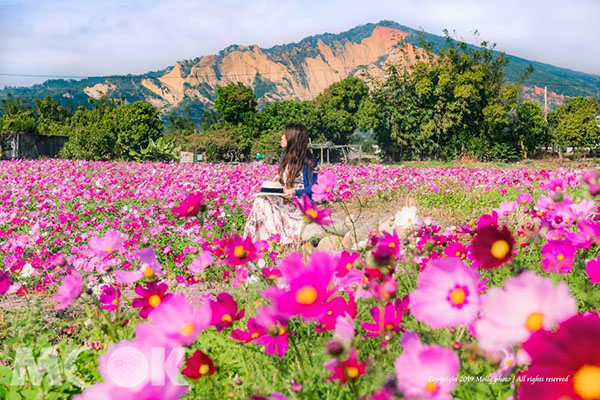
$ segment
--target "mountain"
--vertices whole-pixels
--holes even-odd
[[[144,100],[149,101],[165,112],[187,109],[200,113],[213,102],[216,96],[216,87],[239,81],[254,88],[259,105],[283,99],[313,99],[328,86],[349,76],[359,75],[366,69],[372,75],[381,76],[387,62],[413,62],[425,52],[419,44],[421,37],[432,44],[435,51],[447,45],[444,37],[420,31],[389,21],[382,21],[376,24],[365,24],[338,34],[327,33],[308,37],[296,43],[285,44],[263,49],[256,45],[248,46],[232,45],[215,54],[178,62],[164,70],[138,75],[97,77],[78,80],[53,79],[29,88],[8,87],[0,91],[0,99],[9,93],[29,99],[50,96],[62,103],[86,104],[89,97],[97,98],[103,94],[112,97],[124,97],[127,101]],[[514,82],[530,63],[535,69],[525,83],[524,94],[530,98],[540,99],[543,94],[543,87],[547,86],[550,105],[559,105],[567,96],[588,95],[597,96],[600,91],[600,76],[583,73],[508,55],[510,62],[506,70],[507,79]]]

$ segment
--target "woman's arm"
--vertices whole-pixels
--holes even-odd
[[[302,189],[296,189],[295,194],[296,192],[296,196],[301,196],[304,194],[308,195],[310,198],[312,195],[312,187],[317,181],[317,177],[318,175],[316,171],[313,171],[312,177],[313,178],[308,180],[308,184]]]

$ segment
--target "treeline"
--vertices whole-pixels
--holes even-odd
[[[311,101],[288,100],[269,103],[259,110],[253,90],[240,83],[234,83],[218,88],[214,108],[197,117],[192,111],[169,115],[162,121],[157,109],[146,101],[127,104],[122,100],[90,99],[90,107],[63,107],[49,98],[38,100],[32,105],[12,96],[0,101],[0,130],[65,135],[71,137],[61,155],[66,157],[93,159],[158,160],[174,159],[180,149],[205,153],[209,161],[244,161],[261,152],[269,163],[278,159],[280,130],[290,121],[306,124],[313,143],[330,141],[336,144],[364,143],[366,136],[371,144],[377,143],[386,159],[391,161],[432,159],[449,160],[467,156],[484,161],[511,161],[538,156],[551,147],[561,154],[567,147],[594,152],[600,143],[600,100],[589,97],[571,98],[545,117],[539,104],[523,99],[520,85],[532,71],[526,69],[516,84],[509,84],[504,77],[509,60],[484,42],[479,49],[448,39],[448,47],[435,54],[427,43],[421,44],[426,51],[415,60],[406,59],[403,63],[388,65],[383,79],[368,76],[363,80],[351,77],[333,84]]]

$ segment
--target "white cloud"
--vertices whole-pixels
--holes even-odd
[[[271,0],[173,1],[146,0],[118,1],[68,0],[62,1],[38,0],[0,0],[0,72],[51,75],[100,75],[138,73],[165,68],[177,61],[214,53],[231,44],[257,44],[264,47],[300,40],[306,36],[326,32],[337,33],[359,24],[387,19],[416,28],[422,27],[429,32],[440,34],[443,28],[456,31],[468,40],[472,39],[472,30],[479,30],[483,39],[498,43],[498,48],[512,54],[539,61],[592,73],[600,74],[600,29],[596,19],[600,12],[600,0],[582,0],[568,2],[553,0],[453,0],[415,0],[393,1],[378,0],[282,1]],[[32,79],[0,77],[0,86],[30,84]]]

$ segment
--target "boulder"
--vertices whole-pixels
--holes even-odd
[[[316,224],[309,224],[303,227],[301,239],[303,242],[310,241],[316,238],[322,238],[331,234],[326,232],[335,233],[342,236],[346,234],[352,227],[344,221],[337,221],[334,219],[334,224],[325,226],[325,230],[320,226]]]
[[[331,252],[332,251],[341,250],[343,247],[342,242],[342,238],[338,236],[333,235],[329,235],[321,239],[317,247],[318,250]]]

